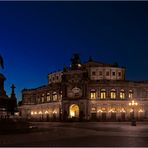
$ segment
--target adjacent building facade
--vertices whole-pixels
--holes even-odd
[[[130,120],[133,116],[138,120],[144,120],[148,118],[148,82],[144,81],[129,81],[125,79],[125,68],[117,66],[119,64],[107,64],[100,62],[95,61],[90,57],[88,61],[82,64],[78,54],[74,54],[71,60],[71,67],[64,67],[63,71],[59,71],[48,75],[48,84],[37,88],[31,89],[22,89],[22,104],[19,108],[21,117],[33,120],[45,120],[49,121],[58,120],[86,120],[109,121],[125,121]]]
[[[11,96],[9,97],[8,97],[4,88],[4,81],[6,80],[5,76],[1,73],[0,74],[0,120],[3,119],[5,119],[9,117],[10,116],[14,115],[17,111],[17,99],[15,95],[14,88],[15,90],[15,86],[12,84],[11,88],[12,88]]]

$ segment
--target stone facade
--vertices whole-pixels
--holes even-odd
[[[22,92],[22,104],[19,108],[21,116],[33,120],[87,120],[110,121],[123,121],[130,120],[133,116],[139,120],[144,120],[148,118],[148,82],[144,81],[129,81],[125,79],[125,68],[120,67],[116,64],[107,64],[95,61],[90,58],[87,62],[82,64],[78,54],[76,54],[71,58],[71,67],[64,67],[63,71],[52,73],[48,75],[48,84],[44,86],[34,89],[24,89]],[[129,103],[134,100],[136,102],[133,106]]]

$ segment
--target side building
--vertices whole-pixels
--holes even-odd
[[[4,88],[4,81],[6,80],[5,76],[1,73],[0,74],[0,120],[9,118],[10,116],[14,116],[17,112],[18,114],[17,107],[17,98],[16,98],[14,90],[15,88],[14,84],[13,83],[11,87],[12,89],[10,97],[8,97]]]
[[[71,60],[71,67],[64,67],[63,71],[59,71],[48,75],[48,84],[34,89],[26,89],[22,90],[22,104],[19,108],[21,117],[33,120],[45,120],[49,121],[58,120],[86,120],[109,121],[125,121],[130,120],[134,115],[137,120],[143,120],[148,119],[148,82],[144,81],[130,81],[125,79],[125,68],[117,66],[119,64],[107,64],[100,62],[95,61],[90,57],[88,61],[82,64],[78,54],[74,54]]]

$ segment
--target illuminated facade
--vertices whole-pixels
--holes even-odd
[[[90,57],[87,62],[82,64],[78,54],[74,54],[71,60],[71,67],[64,67],[63,71],[52,73],[48,75],[48,84],[44,86],[38,88],[32,89],[24,89],[22,92],[22,104],[19,108],[22,117],[34,120],[84,120],[110,121],[123,121],[130,120],[133,110],[138,121],[139,120],[144,120],[148,118],[148,82],[142,81],[129,81],[125,79],[125,68],[120,67],[116,64],[106,64],[92,60]],[[128,104],[133,100],[137,101],[137,105],[133,106]]]

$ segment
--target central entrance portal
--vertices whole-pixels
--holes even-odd
[[[75,104],[72,104],[69,108],[69,112],[70,118],[79,118],[79,106]]]

